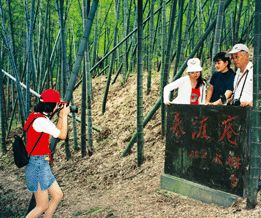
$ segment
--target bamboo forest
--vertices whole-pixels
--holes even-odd
[[[261,148],[261,118],[260,114],[261,96],[261,0],[44,0],[0,0],[0,172],[0,218],[44,217],[69,218],[114,218],[179,218],[246,217],[257,218],[261,216]],[[235,81],[238,72],[243,74],[237,82],[232,84],[231,94],[236,96],[236,90],[244,74],[236,60],[239,54],[244,53],[254,65],[246,72],[243,89],[249,73],[253,73],[251,94],[252,102],[250,106],[227,105],[227,97],[225,92],[225,104],[220,94],[220,105],[208,104],[195,105],[177,104],[167,104],[165,98],[167,85],[182,78],[190,78],[192,87],[188,89],[190,99],[199,87],[193,88],[192,76],[199,72],[208,97],[216,71],[216,54],[223,52],[234,73]],[[43,157],[54,179],[47,189],[42,189],[45,174],[41,174],[35,191],[31,191],[28,176],[37,157]],[[18,135],[24,142],[23,149],[29,162],[25,167],[18,168],[15,159],[14,141]],[[48,125],[37,131],[35,125],[28,124],[30,117],[39,112],[41,120],[48,120]],[[55,109],[38,111],[38,105],[51,105],[54,101]],[[200,70],[190,70],[190,61],[199,61]],[[30,134],[41,134],[34,146],[30,141]],[[42,149],[45,145],[49,153],[37,154],[35,149]],[[181,87],[176,91],[171,90],[170,98],[180,95]],[[54,207],[57,194],[61,193],[59,203]],[[47,206],[42,210],[43,198],[38,196],[44,196]],[[43,95],[46,90],[51,90],[54,95]],[[33,147],[31,153],[27,150],[29,145]],[[235,53],[236,45],[241,48]],[[65,114],[68,105],[68,119]]]

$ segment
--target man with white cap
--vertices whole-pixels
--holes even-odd
[[[243,44],[235,44],[229,53],[231,55],[231,59],[237,69],[236,74],[234,81],[234,88],[233,97],[232,102],[231,100],[232,105],[239,105],[243,107],[248,106],[253,106],[253,66],[252,62],[249,61],[249,50],[247,46]]]

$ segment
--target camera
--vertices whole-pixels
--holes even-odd
[[[240,103],[240,99],[233,99],[231,103],[231,105],[236,106],[240,106],[241,102]]]
[[[69,108],[71,113],[78,113],[78,106],[74,105],[70,105],[70,107]],[[68,103],[64,104],[60,104],[58,110],[61,110],[64,106],[64,105],[68,106]]]
[[[227,104],[227,100],[225,95],[223,94],[219,96],[221,97],[220,98],[223,105]]]
[[[78,107],[74,105],[71,105],[70,108],[70,112],[73,113],[78,113]]]

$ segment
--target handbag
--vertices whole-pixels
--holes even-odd
[[[25,166],[29,163],[30,156],[35,148],[41,137],[43,133],[43,131],[37,140],[30,153],[30,154],[27,153],[24,142],[23,137],[16,135],[14,137],[14,141],[12,145],[13,150],[13,154],[15,165],[19,168],[21,168]],[[34,119],[33,119],[31,123],[30,123],[28,127],[25,131],[26,132],[29,128],[36,118]]]

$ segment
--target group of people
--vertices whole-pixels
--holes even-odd
[[[191,104],[195,105],[199,104],[212,105],[225,105],[229,104],[242,107],[253,106],[253,65],[249,58],[249,50],[247,46],[243,44],[237,44],[228,52],[218,52],[213,59],[215,66],[215,71],[210,80],[210,84],[208,86],[206,81],[202,76],[202,69],[200,61],[198,58],[189,59],[187,63],[187,71],[188,75],[184,76],[165,86],[163,94],[164,104]],[[174,99],[170,101],[171,91],[178,89],[177,95]],[[235,73],[230,66],[232,61],[237,69]]]
[[[35,202],[36,204],[27,214],[26,218],[36,218],[44,214],[44,218],[51,218],[63,197],[63,194],[51,170],[49,163],[51,152],[49,146],[49,139],[51,135],[55,138],[65,139],[67,134],[67,117],[70,111],[68,105],[61,101],[60,94],[57,90],[49,89],[43,92],[40,97],[40,102],[34,107],[34,112],[30,114],[23,129],[27,130],[27,142],[26,149],[30,156],[30,160],[25,172],[26,178],[26,184],[29,191],[34,193]],[[206,81],[202,78],[202,67],[198,58],[189,59],[187,63],[187,69],[188,75],[178,79],[164,87],[164,103],[169,104],[173,103],[180,104],[193,104],[220,105],[230,103],[244,107],[253,105],[253,66],[249,59],[249,50],[245,44],[236,44],[228,54],[224,52],[218,53],[214,58],[216,72],[212,75],[208,89]],[[59,116],[57,126],[48,117],[57,112]],[[172,102],[170,98],[171,91],[178,89],[177,97]],[[230,67],[231,59],[237,69],[236,74]],[[49,195],[51,195],[51,199],[49,202]]]

